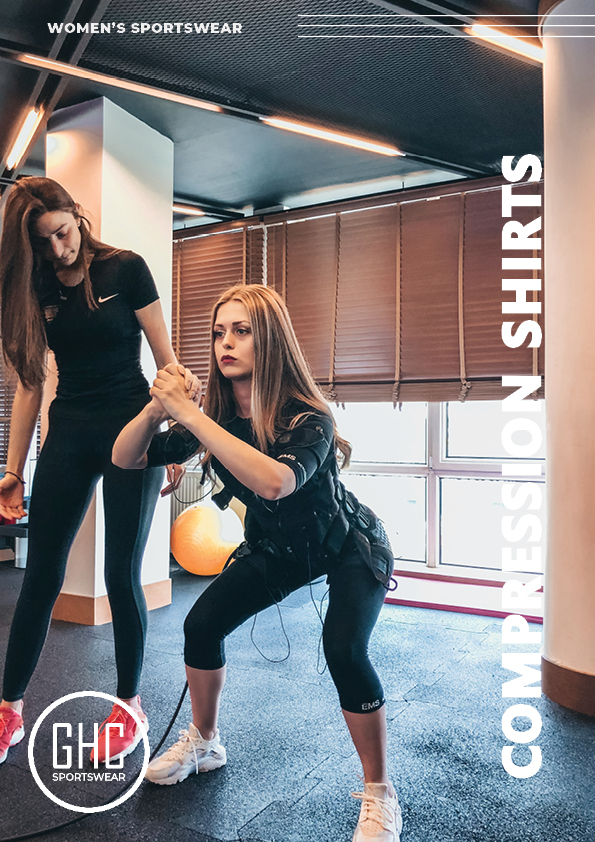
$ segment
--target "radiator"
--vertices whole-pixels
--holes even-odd
[[[171,497],[171,521],[173,523],[180,513],[190,506],[200,502],[203,495],[210,496],[209,492],[211,484],[208,480],[201,487],[200,482],[202,475],[202,471],[192,471],[188,470],[185,475],[180,486]]]

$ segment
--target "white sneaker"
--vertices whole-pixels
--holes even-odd
[[[363,800],[358,823],[353,838],[353,842],[399,842],[402,825],[401,811],[396,793],[389,795],[389,786],[385,784],[372,783],[364,785],[364,792],[352,793],[353,797]]]
[[[149,764],[145,777],[153,783],[163,785],[170,785],[183,781],[192,773],[212,771],[226,764],[226,751],[220,742],[218,729],[212,740],[205,740],[192,722],[187,730],[181,730],[179,740],[160,756],[156,758]]]

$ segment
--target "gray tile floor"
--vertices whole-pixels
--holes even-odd
[[[512,676],[501,669],[500,621],[484,617],[386,605],[371,642],[371,654],[383,680],[388,700],[390,768],[404,810],[403,842],[595,842],[595,720],[561,709],[545,698],[531,700],[543,717],[541,770],[533,779],[514,780],[501,768],[501,715],[509,703],[501,698],[501,684]],[[327,671],[321,675],[316,661],[321,627],[306,587],[283,602],[283,619],[292,647],[288,660],[271,664],[259,654],[251,640],[249,623],[236,632],[228,642],[229,677],[221,710],[221,734],[228,751],[228,766],[209,774],[194,776],[174,787],[142,786],[126,803],[110,812],[89,816],[71,827],[37,837],[78,842],[125,840],[213,842],[350,842],[360,806],[348,793],[360,788],[358,763],[339,712],[335,691]],[[114,692],[115,678],[110,626],[92,628],[55,622],[27,697],[27,722],[32,723],[50,701],[84,688]],[[151,613],[146,664],[143,679],[143,703],[150,719],[152,748],[165,729],[183,686],[182,619],[205,583],[175,567],[173,605]],[[12,750],[0,770],[0,841],[75,817],[50,801],[36,786],[29,771],[26,740]],[[0,655],[2,659],[22,572],[0,563]],[[275,607],[259,617],[252,637],[269,659],[283,658],[287,648]],[[92,785],[79,784],[74,790],[80,802],[94,803]],[[187,726],[191,713],[187,699],[173,731]],[[133,768],[140,763],[140,751],[126,761]],[[322,583],[312,589],[319,599],[325,591]]]

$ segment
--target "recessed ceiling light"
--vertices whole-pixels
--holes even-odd
[[[279,128],[290,131],[368,151],[389,156],[404,156],[405,153],[393,147],[386,146],[347,135],[322,129],[312,126],[282,119],[276,118],[261,117],[260,120],[264,123]]]
[[[177,204],[173,204],[173,212],[189,216],[205,216],[205,212],[195,207],[191,206],[186,206]]]
[[[12,170],[17,167],[28,148],[41,120],[43,112],[41,110],[31,109],[25,119],[19,132],[16,140],[7,158],[6,164],[7,170]]]
[[[102,73],[89,70],[63,62],[55,61],[38,56],[27,54],[19,54],[18,59],[22,63],[49,70],[64,76],[84,79],[93,82],[144,94],[157,98],[220,113],[224,110],[220,106],[192,97],[186,96],[149,85],[139,83]]]
[[[481,24],[476,24],[464,30],[469,34],[480,39],[537,62],[543,63],[544,59],[544,49],[519,37],[492,28]]]

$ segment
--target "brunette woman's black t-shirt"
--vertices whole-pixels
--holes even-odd
[[[52,415],[83,418],[99,410],[103,416],[124,414],[148,401],[148,384],[142,373],[140,362],[141,328],[134,312],[156,301],[159,297],[150,269],[142,257],[130,251],[121,251],[104,260],[93,259],[89,271],[97,308],[90,309],[85,300],[83,283],[69,288],[60,283],[51,264],[47,264],[37,285],[37,294],[49,347],[55,354],[59,375],[57,394],[52,407]]]

